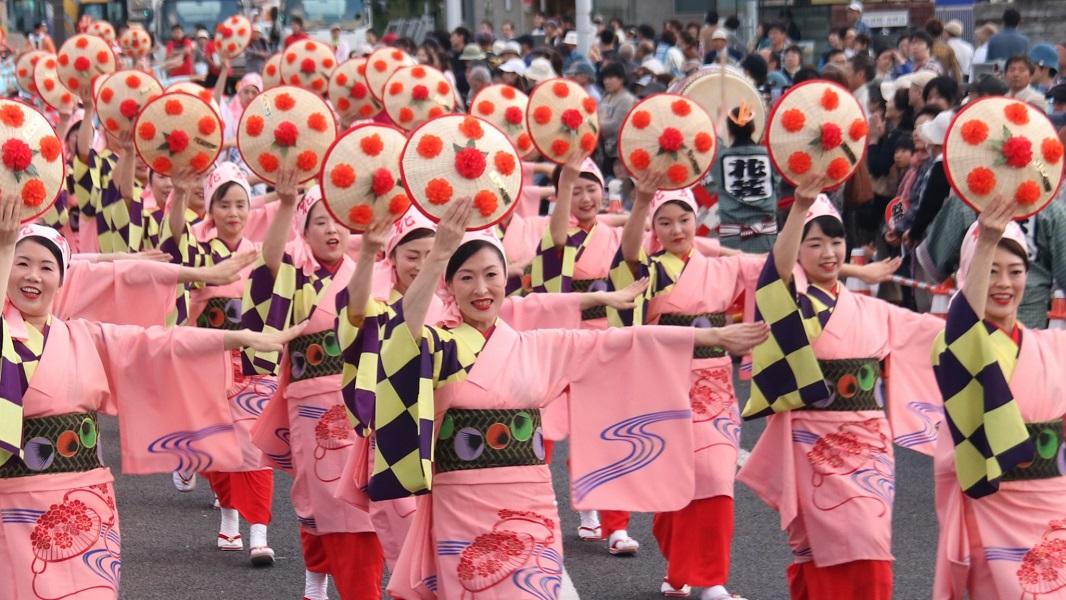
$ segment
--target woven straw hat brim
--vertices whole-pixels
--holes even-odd
[[[114,27],[107,21],[94,21],[88,28],[87,33],[100,37],[110,44],[116,40],[116,32]]]
[[[163,93],[144,105],[134,125],[134,143],[139,156],[150,169],[164,175],[170,175],[188,169],[199,174],[210,169],[221,151],[223,140],[223,125],[218,113],[198,96],[179,91]],[[184,134],[184,147],[176,148],[171,144],[178,133]]]
[[[280,71],[282,57],[281,53],[276,53],[268,58],[267,62],[265,63],[262,75],[264,83],[264,91],[281,85],[281,69]]]
[[[20,88],[25,92],[33,96],[37,96],[37,92],[36,85],[34,81],[34,71],[36,63],[43,57],[49,55],[49,53],[41,50],[32,50],[20,54],[16,60],[16,80]]]
[[[1015,199],[1015,216],[1020,219],[1038,213],[1057,197],[1063,176],[1062,146],[1055,128],[1044,113],[1028,104],[1011,98],[987,97],[967,104],[957,113],[949,126],[944,145],[944,169],[951,187],[962,200],[979,212],[1000,194]],[[1031,156],[1026,165],[1019,168],[1007,164],[1002,147],[1007,138],[1029,141]],[[1038,189],[1040,194],[1017,203],[1023,184],[1033,193]],[[1008,111],[1019,111],[1010,113],[1015,119],[1008,118]],[[974,129],[984,129],[983,136]]]
[[[63,85],[56,70],[56,56],[52,54],[47,54],[38,60],[34,70],[34,82],[37,89],[37,94],[47,106],[61,113],[69,114],[78,106],[78,98],[70,89]]]
[[[462,197],[474,197],[475,207],[468,230],[478,230],[490,227],[501,221],[513,210],[520,198],[523,182],[523,173],[518,153],[504,133],[486,121],[472,116],[453,114],[429,120],[411,133],[404,148],[401,161],[401,174],[404,186],[417,208],[434,222],[438,222],[451,203]],[[471,180],[457,170],[457,156],[461,153],[477,152],[484,158],[484,167],[480,174]]]
[[[152,41],[150,36],[144,29],[137,27],[129,27],[120,38],[119,43],[125,54],[133,58],[138,59],[148,55],[152,50]]]
[[[117,59],[110,44],[101,37],[87,34],[78,34],[68,39],[60,48],[57,57],[57,73],[63,84],[76,93],[83,89],[91,90],[92,82],[100,76],[112,73],[117,70]],[[80,71],[77,67],[86,65],[86,69]]]
[[[719,65],[711,65],[702,68],[671,87],[670,91],[686,96],[697,102],[713,118],[719,114],[719,108],[724,102],[727,113],[744,102],[753,110],[755,127],[753,141],[760,141],[764,133],[767,117],[767,108],[761,95],[748,78],[741,72],[729,67],[723,70]],[[727,130],[719,132],[727,144],[733,142]]]
[[[308,181],[319,174],[322,160],[337,136],[337,124],[333,112],[325,100],[313,92],[294,86],[282,86],[258,94],[244,111],[237,132],[238,149],[246,165],[265,182],[274,183],[281,168],[298,168],[298,182]],[[294,126],[296,133],[295,144],[287,146],[279,142],[278,134],[292,130]]]
[[[488,121],[505,133],[524,159],[535,151],[526,123],[525,115],[530,98],[523,92],[511,86],[503,84],[494,84],[483,89],[476,95],[471,103],[470,113]],[[517,109],[517,113],[508,110],[512,108]],[[508,115],[512,117],[516,122],[508,119]]]
[[[182,92],[196,96],[203,101],[211,106],[221,118],[221,108],[215,99],[212,91],[196,83],[189,81],[180,81],[169,85],[165,88],[165,92]]]
[[[798,185],[800,178],[832,170],[830,188],[840,187],[852,175],[866,153],[867,123],[861,107],[853,95],[841,86],[824,80],[812,80],[793,86],[780,99],[771,112],[767,129],[767,145],[773,166],[786,182],[793,186]],[[823,127],[830,124],[839,128],[840,144],[825,151],[821,143]]]
[[[402,67],[415,65],[416,61],[411,56],[400,50],[394,48],[384,47],[373,52],[367,59],[367,67],[364,74],[368,87],[376,99],[383,102],[384,96],[384,87],[389,77],[397,70]]]
[[[393,122],[406,131],[412,130],[428,120],[454,111],[456,103],[454,90],[443,74],[435,68],[421,65],[398,68],[387,81],[384,90],[384,103],[386,112]]]
[[[328,91],[329,100],[342,120],[349,121],[353,119],[370,119],[376,116],[383,108],[370,92],[365,80],[364,74],[366,62],[366,57],[358,57],[342,62],[331,74]]]
[[[242,54],[247,48],[251,41],[252,27],[248,19],[241,15],[234,15],[216,27],[215,40],[219,53],[226,57],[233,58]]]
[[[30,157],[28,165],[16,174],[12,165],[0,162],[0,189],[15,193],[20,200],[20,219],[22,223],[32,222],[45,213],[54,203],[60,192],[65,181],[66,169],[62,144],[45,116],[37,109],[18,100],[0,99],[0,147],[8,143],[22,146],[23,158]]]
[[[112,135],[119,135],[133,130],[133,124],[140,110],[147,102],[163,93],[163,88],[154,76],[138,70],[123,70],[100,79],[101,85],[95,96],[97,113],[105,131]],[[131,116],[123,115],[122,106],[126,100],[133,100],[136,104],[136,112]]]
[[[618,154],[628,172],[638,179],[648,173],[665,173],[668,177],[659,187],[663,190],[673,190],[686,188],[701,180],[713,164],[717,143],[712,119],[694,100],[675,94],[658,94],[649,97],[635,105],[623,120],[618,136]],[[671,144],[671,149],[662,149],[663,142]],[[671,150],[674,143],[680,143],[678,150]]]
[[[322,96],[326,96],[330,75],[336,66],[336,62],[333,50],[326,44],[313,40],[305,40],[293,44],[284,50],[280,64],[281,80],[283,84],[297,86]]]
[[[569,80],[557,78],[541,82],[530,93],[526,116],[527,126],[534,145],[539,153],[547,159],[563,165],[574,152],[589,155],[595,148],[599,131],[596,102],[577,84]],[[563,116],[575,114],[569,111],[576,111],[581,118],[576,130],[564,125]]]
[[[364,232],[375,217],[380,218],[389,214],[393,220],[400,218],[410,206],[410,200],[400,178],[400,159],[406,140],[404,133],[394,127],[378,124],[356,126],[337,138],[326,154],[319,180],[326,208],[336,221],[354,232]],[[374,193],[375,180],[382,187],[379,194]],[[389,178],[379,178],[382,169],[389,173]]]

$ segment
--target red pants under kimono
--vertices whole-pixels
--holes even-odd
[[[678,589],[686,585],[708,587],[727,584],[734,525],[734,500],[727,495],[694,500],[681,510],[655,514],[653,522],[653,531],[663,555],[667,561],[667,580],[670,585]]]
[[[264,470],[233,472],[203,472],[204,477],[208,480],[212,490],[218,498],[220,507],[226,509],[236,509],[244,520],[252,524],[269,524],[272,519],[272,502],[274,487],[273,472],[270,468]]]
[[[306,569],[312,572],[330,574],[342,600],[380,600],[384,566],[384,558],[381,546],[376,535],[372,532],[350,533],[334,533],[318,535],[310,534],[301,528],[300,535]]]
[[[791,600],[816,600],[832,598],[861,598],[865,600],[891,600],[893,588],[892,562],[879,560],[861,560],[825,567],[817,567],[813,562],[795,563],[789,566],[787,574]]]

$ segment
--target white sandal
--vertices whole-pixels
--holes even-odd
[[[250,548],[250,560],[253,566],[260,567],[273,566],[275,559],[274,551],[269,546],[260,546]]]
[[[581,511],[579,514],[581,522],[578,531],[579,538],[583,541],[600,541],[604,539],[600,522],[596,511]]]
[[[670,584],[665,576],[664,577],[661,584],[660,591],[663,596],[669,598],[688,598],[691,593],[691,588],[687,583],[680,588],[675,588]]]
[[[704,589],[700,596],[700,600],[748,600],[737,594],[730,593],[724,586],[719,585]]]
[[[174,471],[172,474],[172,481],[174,486],[179,492],[186,493],[194,491],[197,486],[197,476],[195,472],[192,473],[187,476],[179,471]]]
[[[608,540],[608,550],[611,555],[620,556],[630,556],[636,554],[640,546],[639,542],[629,536],[626,530],[619,530],[612,533]]]
[[[228,551],[238,551],[243,550],[243,541],[240,533],[233,536],[228,536],[219,532],[217,542],[217,546],[219,550]]]

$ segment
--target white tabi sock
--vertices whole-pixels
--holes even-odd
[[[224,535],[228,537],[233,537],[239,534],[239,515],[237,509],[227,508],[220,509],[221,515],[220,534]]]
[[[704,590],[701,595],[701,600],[715,600],[728,599],[731,595],[723,585],[716,585]]]
[[[310,600],[328,600],[327,593],[327,574],[323,573],[317,573],[305,570],[305,588],[304,597]]]
[[[250,524],[250,548],[266,547],[268,546],[267,537],[267,524]]]

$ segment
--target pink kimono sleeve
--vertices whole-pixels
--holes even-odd
[[[580,294],[533,293],[523,297],[513,296],[505,298],[499,317],[517,331],[529,331],[537,329],[579,329],[581,321],[581,303]]]
[[[110,397],[104,411],[119,416],[123,472],[127,474],[163,473],[177,471],[238,470],[242,460],[239,440],[234,429],[233,418],[226,392],[232,378],[231,359],[223,344],[224,332],[195,328],[144,328],[84,322],[106,373]]]
[[[897,307],[886,305],[888,312],[889,353],[885,378],[887,391],[886,408],[896,444],[930,456],[935,452],[938,425],[943,419],[943,400],[936,382],[931,360],[935,339],[944,328],[944,320],[929,314],[921,314]]]
[[[711,258],[716,258],[720,256],[721,252],[721,244],[717,238],[711,238],[700,236],[696,236],[694,239],[694,244],[698,252],[700,252],[703,256]]]
[[[265,239],[268,228],[280,208],[280,202],[270,202],[258,207],[254,207],[249,211],[243,234],[246,239],[255,242],[261,242]]]
[[[566,348],[563,344],[552,349],[554,360],[564,361],[557,369],[571,371],[570,442],[571,495],[575,509],[608,509],[647,512],[666,512],[680,509],[692,500],[695,489],[693,432],[688,395],[694,333],[690,328],[656,327],[635,327],[592,332],[594,343]],[[564,380],[566,375],[549,372],[550,381]]]
[[[56,296],[53,307],[53,313],[64,320],[79,319],[124,325],[147,327],[164,324],[168,313],[174,309],[179,266],[172,264],[131,260],[97,263],[82,261],[73,261]]]

